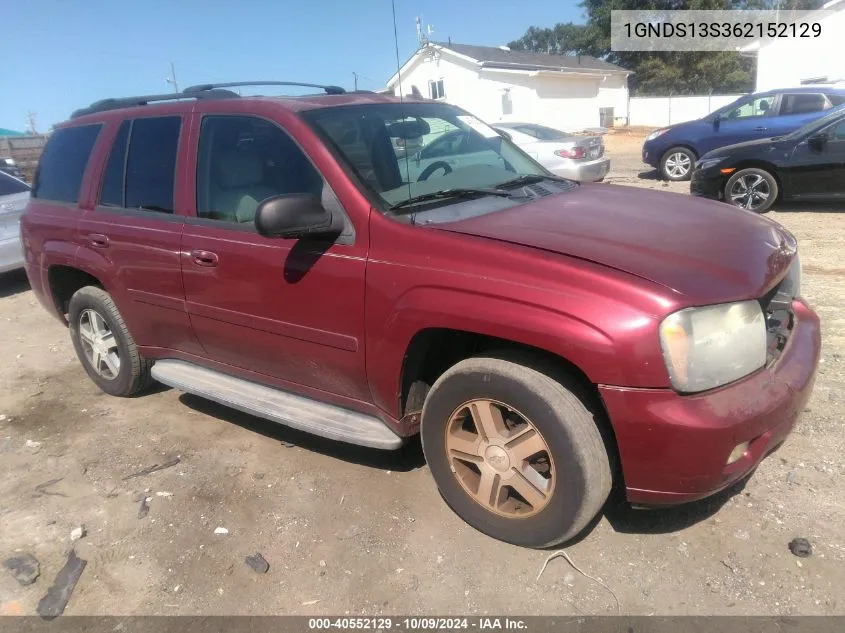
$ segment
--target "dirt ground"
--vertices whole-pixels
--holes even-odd
[[[72,528],[84,524],[88,535],[73,545],[88,563],[66,610],[66,614],[615,614],[615,595],[624,614],[845,614],[845,446],[842,414],[845,383],[845,208],[785,206],[770,214],[798,236],[804,268],[804,293],[823,321],[823,358],[813,397],[793,434],[779,451],[767,458],[747,484],[711,500],[669,510],[639,511],[614,507],[567,553],[585,573],[602,578],[612,593],[557,557],[537,579],[548,552],[522,549],[495,541],[466,526],[440,499],[416,443],[395,454],[332,445],[164,388],[136,399],[115,399],[100,393],[77,363],[66,330],[37,304],[22,274],[0,275],[0,317],[4,343],[0,352],[0,559],[28,551],[40,560],[42,574],[35,584],[23,588],[4,570],[0,570],[0,613],[32,613],[66,559]],[[686,193],[687,183],[665,185],[639,161],[641,136],[610,135],[606,144],[613,163],[609,183]],[[798,535],[812,541],[813,556],[798,560],[786,547]],[[244,564],[244,557],[260,551],[271,566],[268,573],[259,575]],[[129,474],[179,456],[178,465],[127,480]],[[139,519],[140,497],[151,496],[149,515]]]

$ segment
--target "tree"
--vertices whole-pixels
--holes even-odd
[[[754,89],[754,60],[734,52],[614,52],[610,46],[610,23],[612,10],[701,10],[758,9],[805,10],[819,8],[824,0],[583,0],[580,4],[586,14],[587,24],[560,23],[550,28],[530,27],[522,37],[508,44],[512,49],[566,55],[588,55],[601,58],[633,71],[629,84],[633,94],[700,94],[710,92],[746,92]]]

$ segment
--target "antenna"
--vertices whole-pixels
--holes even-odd
[[[415,19],[416,27],[416,33],[419,45],[421,45],[423,40],[422,31],[421,19],[418,15]]]
[[[173,86],[174,93],[179,93],[174,63],[170,61],[171,76],[166,78],[165,81]]]

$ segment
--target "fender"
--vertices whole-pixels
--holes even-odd
[[[615,360],[618,350],[609,334],[573,316],[536,302],[441,286],[417,286],[405,293],[395,305],[379,329],[370,331],[379,332],[378,336],[367,336],[367,368],[375,404],[396,417],[400,417],[398,398],[401,388],[402,369],[406,351],[415,335],[425,329],[442,328],[491,336],[539,348],[560,356],[577,366],[594,382],[620,384],[624,382],[619,364]]]

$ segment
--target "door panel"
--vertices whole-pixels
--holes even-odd
[[[795,148],[785,174],[787,179],[788,187],[786,194],[791,197],[845,197],[845,122],[839,122],[822,131],[826,136],[826,142],[822,145],[805,140],[801,141]]]
[[[102,183],[93,209],[86,210],[79,223],[80,248],[77,257],[86,269],[108,280],[107,287],[114,297],[137,345],[169,348],[196,354],[202,351],[192,331],[185,304],[181,273],[181,232],[185,215],[179,215],[176,202],[177,172],[184,163],[184,152],[178,152],[178,142],[183,120],[185,113],[127,121],[111,130],[113,140],[102,173]],[[132,193],[134,210],[126,207],[126,185]],[[160,206],[164,211],[140,210],[151,206]]]
[[[770,129],[777,110],[777,97],[773,95],[751,98],[738,102],[721,113],[717,122],[711,119],[701,120],[697,125],[701,126],[700,140],[697,144],[700,155],[717,148],[733,144],[770,136]]]
[[[196,214],[183,229],[181,267],[190,320],[208,358],[238,368],[361,401],[371,402],[364,361],[364,318],[366,239],[356,241],[351,222],[336,243],[263,237],[256,233],[253,218],[260,200],[288,193],[309,193],[319,196],[324,206],[345,217],[345,213],[333,192],[296,142],[277,123],[245,115],[216,115],[195,118],[191,142],[198,170],[188,178],[196,193]]]

